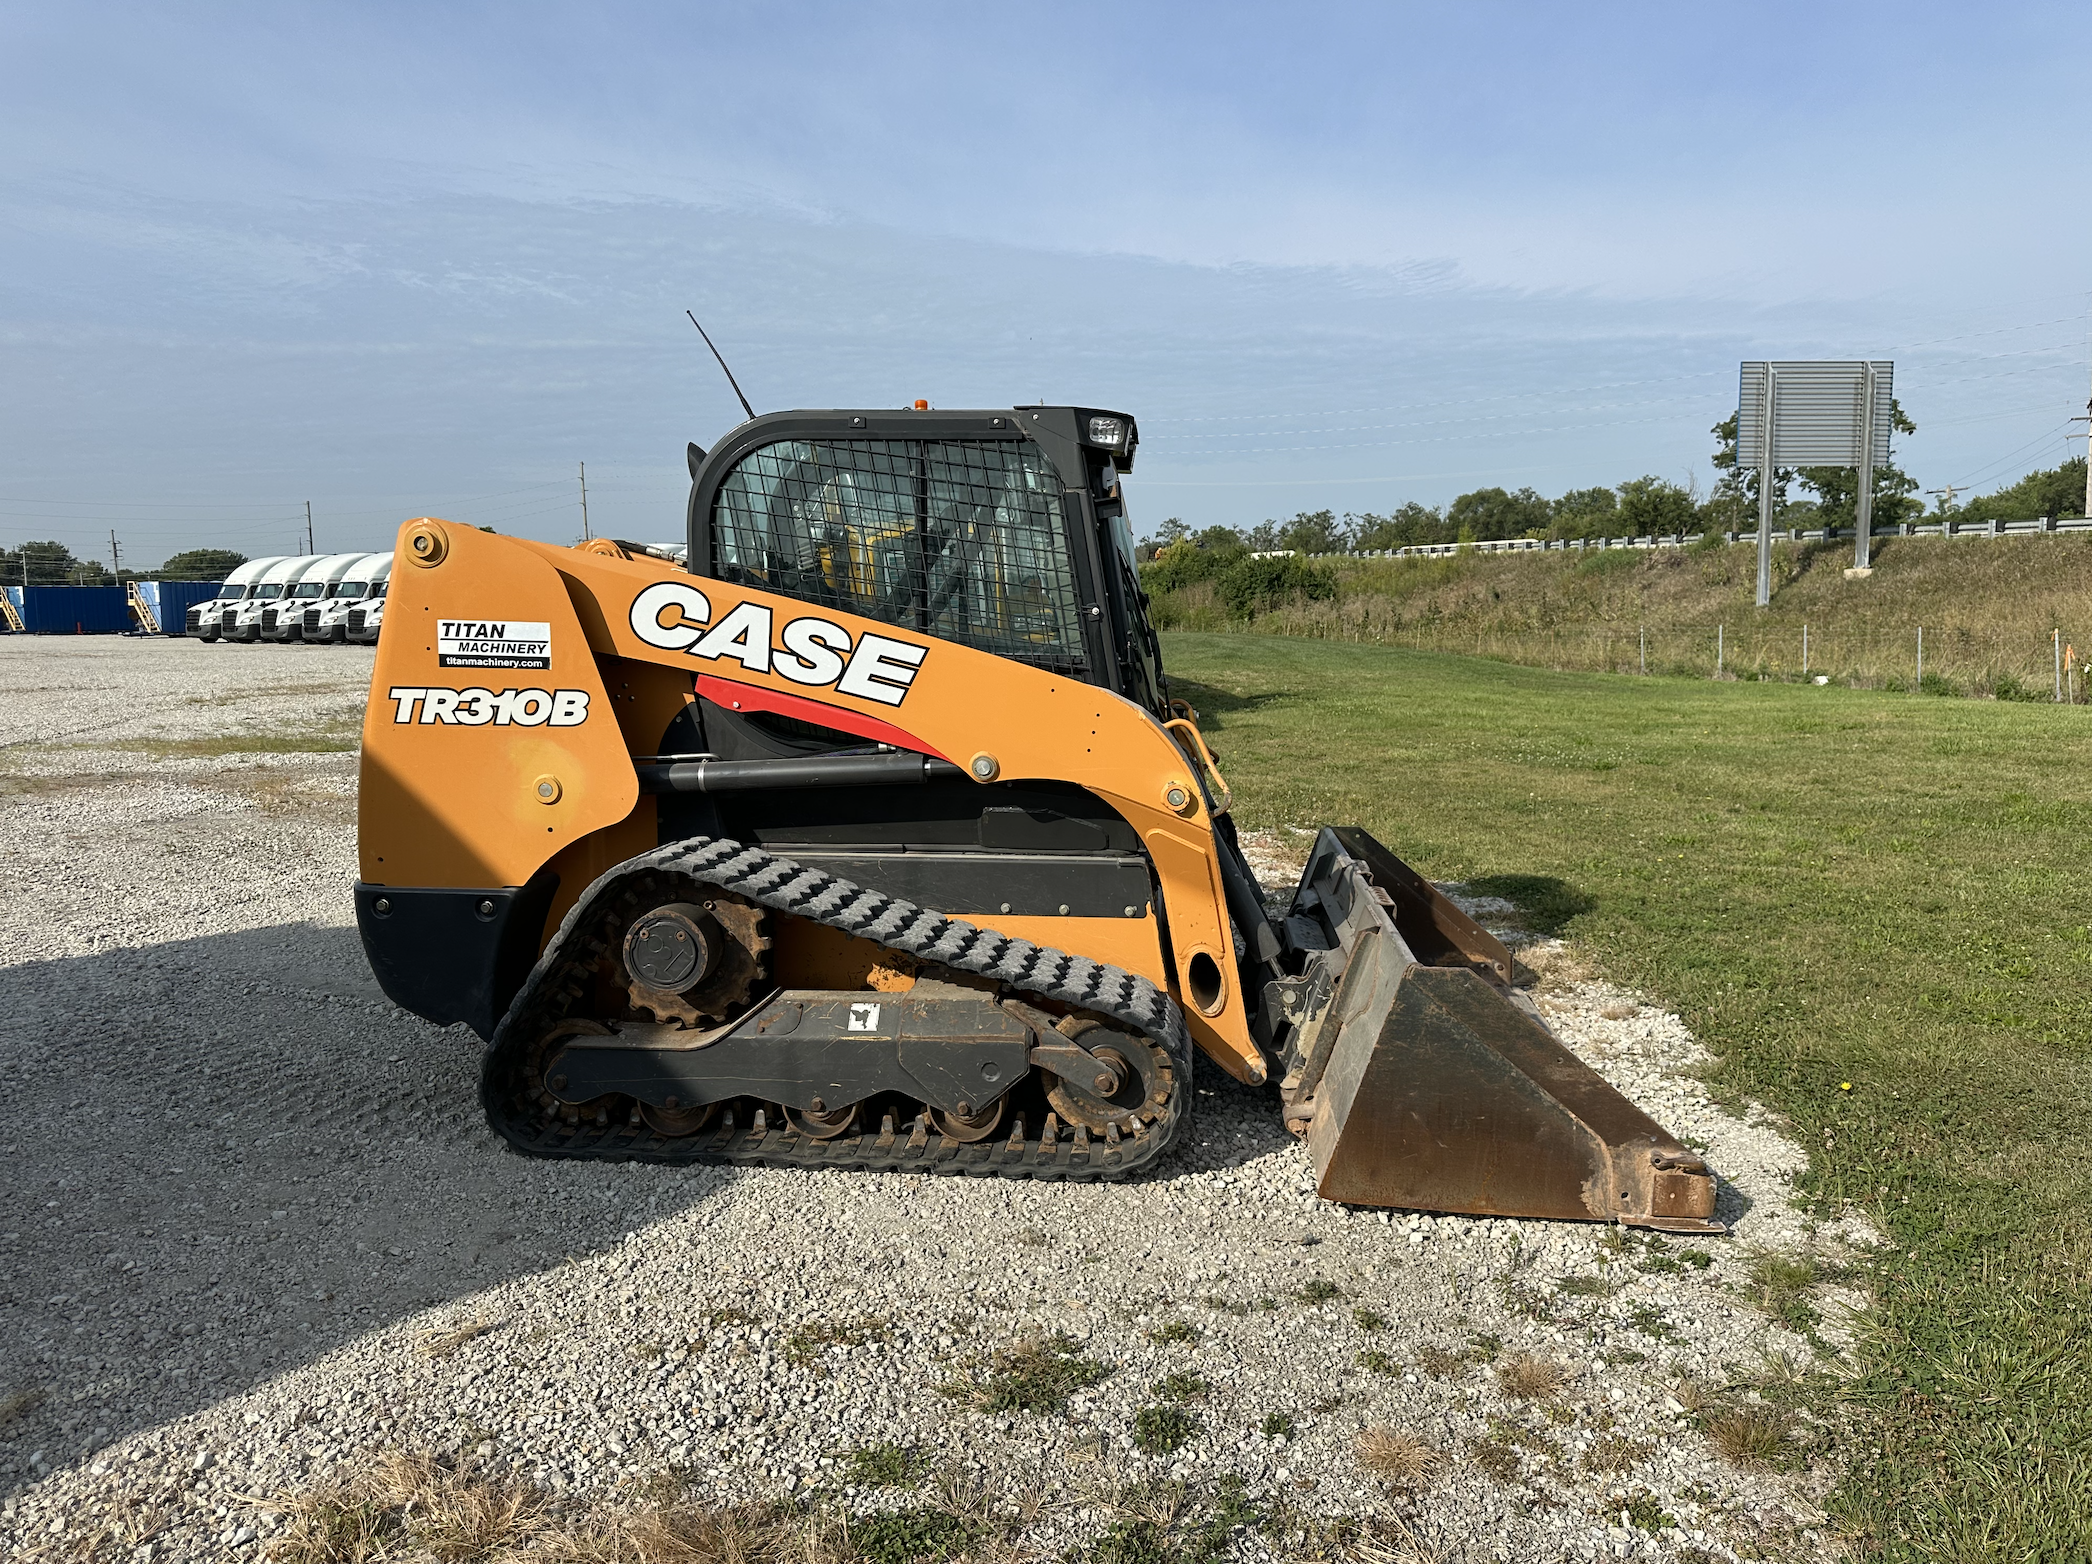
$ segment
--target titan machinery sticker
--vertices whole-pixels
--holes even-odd
[[[839,693],[898,707],[904,702],[929,649],[919,644],[869,632],[855,637],[843,626],[817,615],[794,616],[777,628],[770,607],[754,601],[740,602],[713,622],[712,604],[701,590],[682,582],[656,582],[638,593],[628,614],[632,632],[647,645],[710,660],[732,660],[751,672],[773,673],[805,686],[835,688]]]
[[[440,667],[549,669],[550,665],[550,622],[442,619],[437,624],[437,648]]]

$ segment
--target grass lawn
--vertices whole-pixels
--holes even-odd
[[[1177,634],[1164,639],[1174,690],[1200,709],[1247,827],[1358,822],[1434,878],[1487,881],[1587,950],[1608,974],[1671,1005],[1722,1059],[1716,1085],[1785,1112],[1812,1151],[1811,1194],[1864,1206],[1894,1243],[1871,1277],[1877,1300],[1857,1376],[1841,1383],[1851,1472],[1834,1508],[1864,1557],[2023,1560],[2092,1559],[2092,1281],[2087,1272],[2092,1166],[2080,1141],[2092,1116],[2092,710],[1789,685],[1638,679],[1271,636]]]

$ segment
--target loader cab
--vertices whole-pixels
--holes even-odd
[[[1167,705],[1160,658],[1139,585],[1121,479],[1132,467],[1138,432],[1131,416],[1099,409],[1039,406],[973,411],[797,411],[763,415],[738,426],[709,455],[692,446],[687,569],[914,630],[1105,687],[1164,717]]]

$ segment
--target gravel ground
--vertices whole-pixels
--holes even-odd
[[[352,923],[354,755],[272,752],[354,721],[372,661],[367,649],[0,637],[0,837],[9,847],[0,962],[0,1230],[0,1554],[192,1560],[265,1556],[289,1496],[392,1450],[451,1452],[579,1501],[674,1468],[699,1497],[835,1494],[857,1511],[913,1502],[907,1491],[848,1488],[843,1457],[882,1439],[923,1448],[935,1469],[1046,1503],[1023,1548],[1050,1557],[1081,1551],[1109,1519],[1097,1495],[1158,1476],[1206,1486],[1238,1473],[1251,1500],[1318,1514],[1399,1516],[1422,1556],[1453,1560],[1836,1556],[1820,1531],[1821,1431],[1775,1410],[1796,1374],[1840,1371],[1851,1295],[1791,1265],[1786,1328],[1751,1296],[1771,1254],[1830,1263],[1875,1240],[1856,1220],[1822,1226],[1794,1209],[1790,1180],[1806,1156],[1763,1112],[1725,1113],[1695,1077],[1707,1059],[1676,1019],[1581,973],[1559,944],[1526,942],[1552,1021],[1574,1048],[1717,1166],[1731,1239],[1663,1242],[1596,1226],[1392,1214],[1325,1205],[1268,1100],[1206,1070],[1189,1145],[1139,1184],[1072,1188],[886,1176],[531,1163],[499,1149],[473,1100],[478,1041],[394,1010],[366,973]],[[1056,1414],[980,1411],[948,1387],[984,1378],[995,1353],[1060,1332],[1108,1373]],[[1136,1448],[1137,1417],[1173,1373],[1198,1431],[1165,1454]],[[1382,1426],[1430,1447],[1422,1475],[1391,1481],[1360,1464],[1358,1434]],[[1787,1441],[1772,1465],[1735,1464],[1715,1448],[1725,1419]],[[1286,884],[1309,837],[1287,832],[1252,842],[1266,883]]]

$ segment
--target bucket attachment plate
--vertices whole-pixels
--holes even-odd
[[[1317,915],[1333,945],[1314,959],[1340,974],[1298,1028],[1285,1082],[1288,1122],[1306,1132],[1322,1197],[1349,1203],[1463,1213],[1614,1221],[1671,1231],[1722,1231],[1713,1218],[1715,1182],[1707,1166],[1555,1038],[1528,999],[1503,980],[1514,969],[1505,948],[1362,830],[1324,830],[1295,903],[1293,916]],[[1437,959],[1419,959],[1418,944]]]

